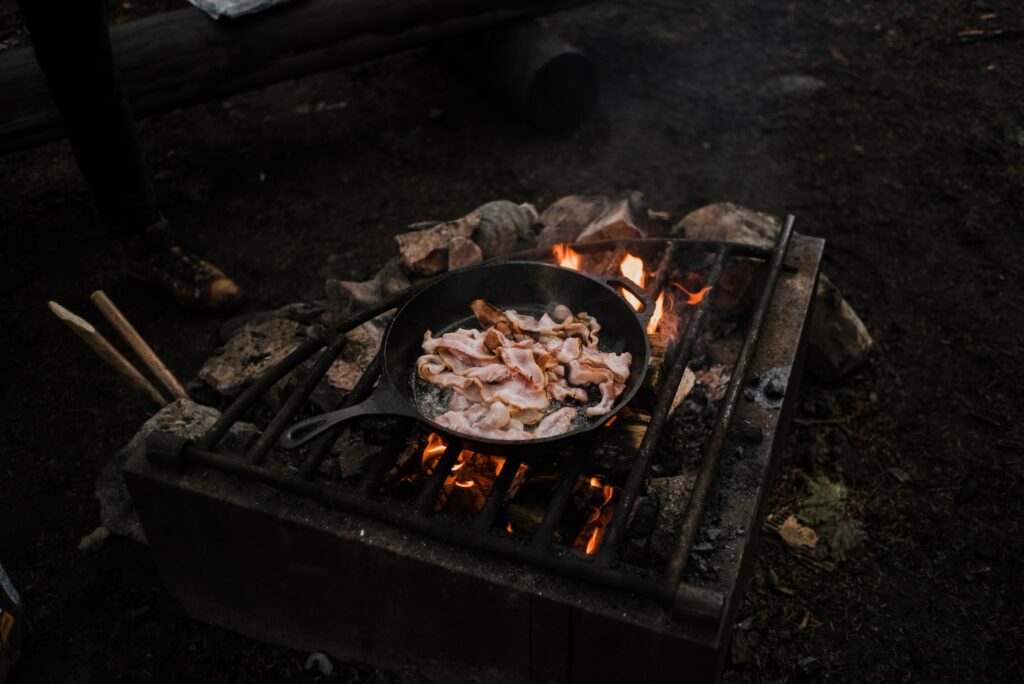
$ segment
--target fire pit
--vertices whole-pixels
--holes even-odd
[[[529,453],[471,452],[456,438],[441,438],[409,418],[364,423],[363,441],[334,428],[299,453],[276,449],[281,434],[300,417],[319,412],[307,401],[346,344],[345,332],[401,304],[409,293],[398,294],[299,347],[243,392],[196,443],[158,432],[123,471],[163,581],[188,614],[269,642],[394,668],[408,663],[438,681],[671,681],[684,676],[713,681],[720,671],[794,397],[824,242],[794,234],[790,217],[772,248],[666,238],[602,241],[556,249],[555,260],[567,267],[631,278],[658,304],[647,330],[654,353],[647,382],[622,413],[598,430]],[[270,388],[322,349],[321,353],[244,456],[217,451],[221,440]],[[351,405],[368,395],[382,371],[379,354],[342,404]],[[532,250],[509,258],[549,260],[550,250]],[[353,474],[337,468],[338,459],[357,464]],[[684,434],[670,427],[681,421],[690,427]]]

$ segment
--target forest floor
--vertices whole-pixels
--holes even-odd
[[[870,363],[840,383],[806,380],[770,511],[783,511],[804,496],[807,478],[824,475],[849,487],[849,513],[863,523],[868,538],[852,556],[829,570],[797,562],[777,537],[765,535],[727,669],[725,681],[1018,681],[1023,665],[1024,452],[1024,261],[1020,253],[1024,216],[1024,6],[1010,1],[935,0],[925,3],[698,0],[687,3],[626,1],[588,5],[546,21],[596,60],[602,81],[599,107],[581,127],[567,134],[541,135],[427,52],[408,53],[173,112],[141,123],[145,150],[166,216],[244,284],[250,311],[321,296],[324,277],[365,278],[393,254],[393,235],[415,220],[455,218],[491,198],[546,205],[563,194],[644,191],[651,205],[679,216],[710,202],[730,201],[775,214],[797,213],[800,231],[828,239],[824,269],[862,315],[879,346]],[[3,331],[0,341],[0,560],[22,593],[34,628],[13,682],[312,681],[302,654],[261,644],[176,614],[144,546],[112,538],[98,552],[82,554],[76,544],[100,522],[92,487],[97,473],[146,418],[149,408],[47,312],[49,298],[84,313],[92,290],[104,288],[181,377],[190,377],[219,344],[219,320],[179,310],[121,277],[118,252],[96,225],[66,142],[0,157],[0,303]],[[330,682],[419,681],[415,671],[382,672],[354,664],[338,667]],[[28,44],[12,1],[0,1],[0,51]],[[113,11],[117,23],[184,2],[126,3]]]

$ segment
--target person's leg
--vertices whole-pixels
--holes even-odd
[[[64,122],[70,143],[101,219],[108,231],[122,242],[127,275],[159,286],[180,303],[207,310],[222,311],[235,306],[241,299],[241,289],[217,267],[194,253],[173,237],[156,205],[154,194],[146,176],[133,112],[119,81],[110,43],[105,0],[21,0],[22,9],[41,69]]]
[[[101,221],[114,237],[125,237],[140,232],[160,219],[153,192],[144,170],[135,121],[130,105],[120,85],[110,43],[105,0],[21,0],[22,11],[30,33],[37,58],[55,102],[62,115],[70,142],[82,173],[89,187]]]

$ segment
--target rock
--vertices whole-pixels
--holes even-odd
[[[825,380],[833,380],[843,377],[865,361],[874,345],[873,339],[858,315],[826,276],[822,274],[819,278],[811,323],[807,362],[809,370]]]
[[[815,93],[825,88],[827,83],[817,78],[803,74],[789,74],[768,80],[762,85],[759,92],[762,97],[773,99],[783,99],[807,96]]]
[[[803,677],[812,678],[819,676],[823,670],[820,662],[816,657],[810,656],[806,656],[798,659],[797,664],[800,673]]]
[[[359,282],[328,279],[325,283],[326,310],[322,318],[323,325],[330,327],[339,324],[348,319],[358,312],[378,304],[385,298],[380,280],[374,279]]]
[[[809,331],[808,368],[814,373],[827,380],[837,379],[847,374],[864,362],[874,345],[873,340],[860,318],[825,274],[821,274],[816,292],[814,311]],[[673,234],[696,240],[728,241],[763,247],[772,247],[781,225],[774,217],[730,203],[719,203],[703,207],[685,216],[673,229]],[[749,287],[754,284],[753,271],[747,272],[741,267],[729,270],[720,284],[720,289],[737,300],[737,304],[749,299],[760,287]],[[736,265],[754,263],[743,260]]]
[[[609,198],[602,196],[571,195],[560,198],[549,206],[540,216],[540,221],[544,227],[538,236],[537,242],[539,247],[550,247],[556,244],[570,243],[575,242],[578,235],[591,223],[602,214],[611,202]]]
[[[719,401],[726,393],[731,376],[724,365],[720,364],[715,364],[706,370],[698,371],[695,375],[696,382],[705,388],[709,399],[713,401]]]
[[[165,431],[190,439],[199,439],[220,416],[220,412],[213,408],[196,403],[189,399],[180,399],[167,405],[147,420],[126,446],[117,453],[101,471],[96,481],[95,492],[100,504],[102,524],[109,533],[125,537],[144,544],[146,540],[133,505],[121,476],[121,468],[130,456],[143,452],[146,440],[150,433],[158,430]],[[256,427],[248,423],[235,423],[217,448],[228,453],[244,453],[260,433]]]
[[[316,652],[309,655],[305,663],[305,670],[310,671],[315,667],[319,673],[325,677],[329,677],[333,674],[334,667],[332,662],[326,654]]]
[[[674,551],[674,545],[679,527],[683,519],[685,508],[695,482],[695,474],[685,473],[677,476],[652,479],[649,488],[652,493],[658,495],[661,505],[657,526],[651,538],[651,548],[656,557],[663,562],[668,560]]]
[[[396,236],[403,265],[413,274],[423,276],[431,276],[443,272],[447,267],[449,243],[456,237],[468,238],[479,228],[482,216],[475,211],[461,218],[439,224],[429,229],[406,232]]]
[[[686,215],[673,227],[672,234],[694,240],[725,241],[762,247],[771,247],[781,227],[778,221],[775,217],[731,203],[725,202],[705,206]]]
[[[102,547],[104,543],[110,536],[110,531],[106,526],[100,525],[91,532],[83,537],[78,544],[78,550],[84,553],[90,553],[95,551]]]
[[[220,334],[222,341],[226,342],[238,332],[248,327],[274,319],[285,319],[294,321],[298,323],[309,324],[316,322],[324,312],[325,306],[325,300],[317,300],[310,302],[299,302],[286,305],[274,310],[241,314],[230,319],[223,324],[220,329]]]
[[[324,411],[334,410],[341,401],[354,387],[381,347],[384,332],[393,315],[389,312],[363,324],[346,334],[348,342],[336,361],[330,367],[324,377],[324,381],[319,384],[310,397],[311,401]],[[303,375],[311,370],[316,361],[316,355],[302,365]]]
[[[656,528],[658,518],[661,505],[660,498],[656,492],[652,492],[646,497],[640,500],[635,509],[628,527],[628,537],[636,539],[642,539],[651,535]]]
[[[482,250],[474,241],[467,238],[457,237],[449,242],[448,249],[447,270],[450,271],[479,263],[484,259],[484,254]]]
[[[669,213],[648,209],[647,214],[647,234],[651,237],[665,237],[670,235],[672,227],[671,217]]]
[[[403,265],[400,257],[395,257],[387,262],[373,279],[378,283],[381,294],[386,297],[396,294],[413,286],[415,282]]]
[[[417,286],[428,278],[414,276],[407,271],[400,257],[395,257],[386,263],[373,278],[360,282],[331,279],[327,280],[325,286],[325,312],[322,318],[323,324],[328,327],[340,324],[360,311],[379,305],[388,297]]]
[[[505,200],[496,200],[480,206],[474,211],[480,215],[480,221],[476,231],[472,237],[481,250],[484,258],[490,258],[511,252],[521,243],[532,241],[535,226],[540,222],[535,208],[529,203],[518,204]]]
[[[198,374],[200,379],[222,395],[230,397],[238,394],[251,382],[258,378],[269,368],[277,363],[312,335],[314,329],[285,319],[274,319],[248,327],[239,332],[228,341],[219,353],[206,361]]]
[[[602,240],[640,238],[645,236],[648,216],[646,204],[642,193],[634,191],[627,196],[608,205],[601,214],[591,221],[577,237],[576,242],[582,243]]]

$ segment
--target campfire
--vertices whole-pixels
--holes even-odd
[[[387,272],[366,283],[343,284],[348,302],[358,293],[376,302],[355,313],[332,308],[329,334],[288,347],[193,444],[159,431],[125,470],[148,537],[167,586],[190,614],[308,650],[342,652],[374,663],[406,658],[439,666],[454,663],[505,673],[550,666],[531,644],[558,643],[558,657],[571,659],[574,678],[660,681],[694,669],[712,673],[722,661],[722,644],[747,568],[771,467],[778,454],[789,370],[795,362],[805,328],[771,312],[777,306],[796,315],[807,312],[821,254],[820,243],[802,239],[791,257],[795,276],[779,279],[793,227],[786,225],[775,248],[631,235],[622,227],[637,218],[637,207],[618,203],[595,212],[588,239],[558,240],[515,255],[509,262],[545,261],[588,274],[580,287],[613,288],[628,304],[611,299],[622,320],[636,325],[647,372],[613,415],[596,419],[585,434],[515,447],[443,429],[410,413],[326,429],[288,453],[276,447],[288,426],[321,419],[309,405],[348,344],[363,344],[354,329],[377,331],[346,363],[344,399],[320,398],[343,416],[395,378],[386,354],[378,354],[383,326],[372,320],[406,300]],[[494,214],[481,213],[402,237],[404,288],[457,264]],[[301,364],[302,368],[239,456],[224,448],[238,421]],[[283,595],[265,607],[251,600],[254,591],[279,586]],[[198,544],[210,550],[201,567],[180,561]],[[514,205],[500,209],[527,224],[531,213]],[[612,662],[599,656],[612,647],[630,655]],[[466,679],[450,670],[437,670],[439,680]],[[418,342],[425,328],[418,323],[407,338]],[[367,357],[358,374],[347,375],[355,360]],[[565,679],[556,663],[551,679]],[[233,540],[261,538],[259,546]],[[484,294],[466,291],[467,302]],[[659,447],[666,433],[672,448]]]
[[[474,519],[483,509],[489,493],[507,461],[503,456],[480,453],[461,448],[440,489],[433,510],[468,519]],[[574,530],[571,525],[558,531],[557,538],[569,541],[568,546],[589,556],[596,553],[616,507],[620,489],[599,475],[581,477],[573,494],[575,509],[581,512],[582,523]],[[414,440],[386,480],[385,490],[398,497],[410,500],[420,494],[447,449],[448,443],[440,434],[430,432]],[[538,526],[529,522],[543,516],[536,504],[541,500],[536,490],[547,485],[547,496],[557,482],[557,476],[547,475],[532,477],[529,497],[534,503],[516,501],[520,486],[531,470],[527,464],[520,464],[507,493],[499,524],[509,534],[532,534]],[[697,306],[713,287],[705,286],[692,293],[679,282],[674,281],[657,292],[653,313],[645,328],[653,345],[664,350],[665,342],[658,329],[665,316],[676,305]],[[618,263],[617,272],[643,288],[654,282],[651,271],[640,256],[626,252]],[[563,267],[586,272],[584,257],[566,243],[552,246],[552,261]],[[623,288],[618,291],[634,310],[641,311],[644,305],[635,295]],[[614,417],[606,422],[605,428],[613,428]],[[701,278],[699,274],[688,273],[687,279]],[[601,265],[595,260],[594,269],[599,270]]]

